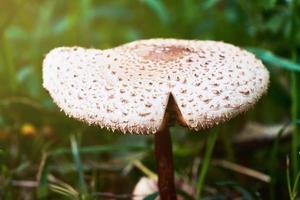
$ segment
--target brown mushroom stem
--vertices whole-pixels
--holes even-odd
[[[163,200],[176,200],[176,194],[174,180],[173,158],[172,155],[172,143],[168,125],[168,123],[164,123],[164,124],[160,131],[155,134],[155,152],[157,165],[158,177],[158,183],[160,195],[160,199]]]

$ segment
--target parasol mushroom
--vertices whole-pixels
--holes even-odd
[[[172,159],[172,146],[169,131],[169,124],[175,121],[196,131],[214,126],[231,118],[253,106],[266,91],[269,83],[269,73],[260,61],[253,54],[232,45],[221,42],[171,39],[150,39],[132,42],[115,48],[105,50],[89,49],[78,47],[60,47],[49,52],[43,61],[43,85],[49,92],[56,104],[69,116],[113,131],[117,130],[123,133],[131,133],[148,135],[155,134],[155,150],[159,179],[158,183],[161,199],[176,199]]]

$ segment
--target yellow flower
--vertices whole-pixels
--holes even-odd
[[[21,127],[20,130],[21,134],[25,136],[35,136],[37,133],[37,131],[33,124],[28,123],[24,123]]]

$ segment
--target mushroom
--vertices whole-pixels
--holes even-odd
[[[230,119],[238,114],[251,108],[266,91],[269,83],[269,74],[260,60],[256,59],[254,55],[240,48],[224,42],[171,39],[147,39],[133,42],[110,49],[103,50],[89,49],[78,47],[64,47],[56,48],[49,52],[43,61],[43,85],[49,92],[56,104],[69,116],[113,131],[117,130],[123,133],[130,133],[148,135],[154,134],[155,140],[155,152],[159,179],[158,183],[161,199],[176,199],[172,158],[172,146],[169,131],[170,123],[175,122],[197,131],[201,129],[208,128]]]
[[[147,177],[142,177],[135,186],[132,195],[133,196],[132,200],[142,200],[147,196],[152,194],[158,191],[157,185],[156,181]],[[155,200],[159,199],[157,198],[155,198]]]

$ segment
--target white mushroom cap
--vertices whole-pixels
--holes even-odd
[[[157,132],[161,128],[169,97],[172,95],[181,113],[183,119],[188,127],[196,130],[209,127],[229,119],[251,107],[266,92],[269,81],[269,73],[263,65],[253,54],[232,45],[221,42],[168,39],[150,39],[132,42],[115,48],[105,50],[89,49],[77,47],[65,47],[57,48],[48,53],[43,64],[43,84],[59,107],[70,116],[94,124],[114,130],[116,129],[124,133],[128,132],[148,134]]]
[[[132,193],[133,197],[132,200],[144,200],[147,196],[159,191],[157,190],[159,190],[157,185],[157,181],[151,179],[146,177],[141,177],[143,178],[140,178],[137,184],[136,184]],[[159,200],[159,197],[156,197],[155,200]]]

